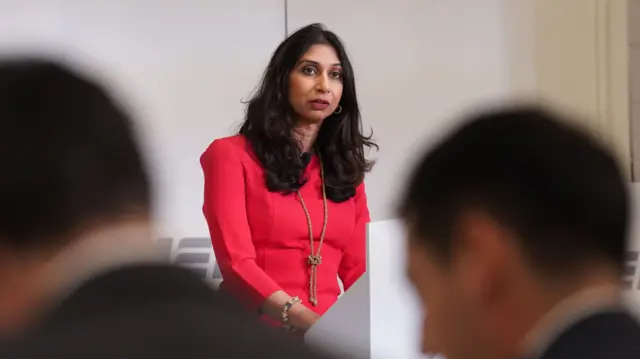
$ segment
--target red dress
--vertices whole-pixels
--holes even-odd
[[[310,253],[310,247],[307,220],[299,199],[295,194],[274,193],[267,190],[261,165],[254,156],[245,138],[239,135],[216,140],[208,147],[201,158],[205,181],[203,211],[208,223],[214,251],[224,280],[222,287],[249,305],[256,312],[268,296],[279,290],[301,298],[303,304],[320,314],[326,312],[336,301],[340,293],[337,277],[341,278],[346,291],[365,271],[365,228],[370,219],[365,193],[364,184],[358,186],[354,197],[342,203],[328,202],[328,219],[325,237],[321,252],[322,262],[317,268],[317,291],[318,307],[309,304],[309,290],[310,272],[307,260]],[[317,247],[324,219],[319,160],[314,156],[306,170],[308,181],[300,191],[310,214],[314,235],[314,243]]]

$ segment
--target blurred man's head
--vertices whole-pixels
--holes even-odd
[[[541,316],[563,298],[585,287],[602,284],[616,285],[622,273],[628,232],[629,201],[623,177],[614,158],[593,138],[571,126],[554,114],[534,108],[520,108],[476,115],[436,145],[417,165],[401,203],[400,211],[407,224],[409,236],[409,274],[428,312],[424,327],[425,350],[443,351],[448,359],[473,358],[500,359],[518,354],[523,338]]]
[[[0,331],[20,318],[20,309],[28,308],[36,298],[47,270],[46,263],[88,233],[119,223],[146,221],[150,207],[150,182],[128,115],[100,85],[60,64],[39,59],[16,59],[0,61],[0,184]]]

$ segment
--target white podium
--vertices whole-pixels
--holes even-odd
[[[352,358],[373,359],[392,358],[415,359],[430,358],[420,354],[420,339],[422,314],[412,287],[406,278],[405,243],[404,230],[399,219],[369,223],[367,233],[367,271],[307,333],[305,339],[308,344],[339,354],[347,354]]]

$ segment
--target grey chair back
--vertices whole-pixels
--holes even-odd
[[[205,237],[188,237],[175,240],[170,238],[162,238],[158,240],[158,244],[167,254],[169,261],[179,266],[193,270],[197,274],[204,280],[216,287],[222,282],[222,276],[216,261],[210,239]]]

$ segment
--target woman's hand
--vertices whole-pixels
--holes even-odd
[[[293,328],[304,333],[312,326],[313,326],[320,317],[320,315],[300,303],[296,303],[289,311],[289,322]]]
[[[288,310],[289,324],[295,329],[303,333],[307,331],[321,316],[301,303],[296,303]],[[282,320],[282,314],[285,306],[291,297],[283,291],[281,290],[270,295],[262,306],[262,312],[274,319],[280,321]]]

